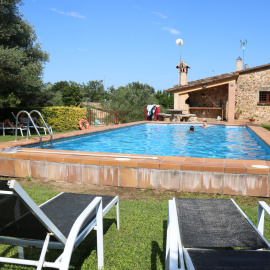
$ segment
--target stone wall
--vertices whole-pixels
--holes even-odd
[[[182,113],[187,113],[189,109],[189,105],[186,102],[189,97],[189,95],[188,94],[178,95],[180,94],[175,94],[173,95],[177,95],[177,99],[174,100],[174,109],[182,109],[185,111]]]
[[[222,85],[222,86],[210,88],[209,89],[191,92],[189,94],[189,103],[190,107],[213,107],[213,104],[216,108],[217,107],[221,106],[224,110],[224,116],[226,120],[227,118],[228,94],[228,85]],[[216,119],[219,114],[220,116],[220,112],[215,110],[202,110],[200,115],[198,110],[196,113],[197,117],[202,118],[212,118]]]
[[[214,194],[243,195],[249,196],[270,197],[270,188],[269,161],[209,159],[205,158],[175,157],[161,157],[157,160],[136,159],[119,161],[113,158],[96,157],[90,156],[48,154],[40,152],[38,153],[0,153],[0,175],[12,177],[29,177],[49,181],[53,181],[69,183],[90,184],[106,186],[126,187],[146,189],[144,188],[154,189],[159,191],[168,190],[180,192],[198,192]],[[263,168],[253,167],[253,164],[261,164]]]
[[[270,105],[258,105],[259,99],[259,91],[270,91],[270,69],[265,69],[260,71],[244,74],[240,74],[237,82],[236,91],[236,109],[238,108],[243,111],[240,115],[239,119],[249,119],[251,114],[257,115],[256,120],[266,122],[270,122]]]

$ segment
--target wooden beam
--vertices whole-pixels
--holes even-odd
[[[168,92],[170,92],[176,94],[185,94],[191,92],[203,90],[228,84],[232,82],[234,82],[235,83],[238,77],[238,76],[233,77],[235,78],[229,78],[225,79],[215,82],[216,81],[202,83],[199,85],[185,87],[182,89],[174,89],[174,88],[166,90]]]

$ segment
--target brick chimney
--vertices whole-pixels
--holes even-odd
[[[236,60],[236,71],[238,71],[242,70],[242,58],[241,60],[240,55]]]
[[[189,112],[189,106],[186,102],[189,96],[188,94],[181,94],[177,93],[175,94],[174,95],[174,109],[181,109],[185,110],[185,114]],[[175,67],[179,70],[179,86],[187,85],[187,76],[188,70],[190,67],[183,61],[181,61],[181,63]]]
[[[181,61],[181,63],[175,67],[179,70],[179,81],[178,85],[180,86],[188,84],[187,83],[187,77],[188,69],[191,67],[189,66],[183,61]]]

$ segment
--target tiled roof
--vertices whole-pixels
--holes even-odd
[[[270,63],[267,64],[254,67],[241,70],[237,71],[239,74],[249,73],[255,71],[262,69],[265,69],[270,68]]]
[[[261,69],[270,68],[270,64],[264,64],[266,65],[256,66],[258,67],[249,68],[237,71],[219,75],[215,76],[209,77],[202,79],[189,82],[188,83],[187,85],[180,86],[176,85],[172,88],[165,90],[168,92],[179,90],[182,90],[186,88],[191,88],[195,86],[203,85],[204,84],[216,82],[225,80],[230,79],[236,78],[240,75],[243,74],[257,71]]]

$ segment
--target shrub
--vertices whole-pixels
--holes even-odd
[[[75,130],[79,129],[79,120],[86,117],[86,112],[85,108],[71,107],[30,107],[26,108],[0,108],[1,122],[8,118],[10,121],[15,123],[15,119],[10,112],[13,112],[16,116],[19,111],[25,110],[29,112],[33,110],[39,111],[42,115],[48,126],[51,126],[53,130],[61,131],[66,130]],[[32,116],[36,116],[40,120],[37,113],[33,113]]]
[[[61,131],[64,130],[70,130],[74,129],[75,130],[79,128],[79,120],[86,117],[86,111],[84,108],[72,107],[45,107],[41,109],[41,113],[44,119],[45,119],[48,126],[52,126],[53,129]]]

